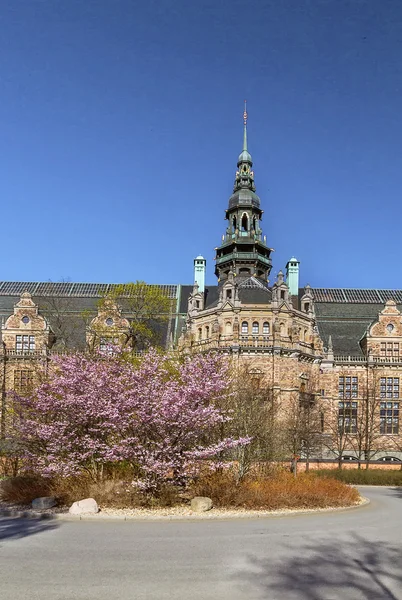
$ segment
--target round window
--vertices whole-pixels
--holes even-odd
[[[107,318],[105,322],[106,322],[106,325],[111,326],[115,323],[114,322],[113,319],[109,317],[110,318]]]
[[[387,328],[388,332],[391,333],[394,329],[394,325],[390,323],[391,324],[388,324],[386,328]]]
[[[28,324],[30,320],[28,316],[24,316],[22,317],[22,321],[24,324]]]

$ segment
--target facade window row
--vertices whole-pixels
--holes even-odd
[[[260,332],[260,322],[254,321],[252,324],[251,328],[251,332],[253,335],[257,335],[261,333],[264,335],[269,335],[270,331],[270,326],[268,322],[263,322],[262,327]],[[241,325],[241,333],[244,335],[249,333],[249,324],[247,321],[243,321]]]
[[[340,376],[338,383],[338,396],[342,399],[349,399],[358,398],[359,392],[359,384],[357,376]],[[381,377],[379,388],[381,398],[399,398],[400,390],[400,381],[399,377]]]
[[[379,419],[379,434],[399,434],[399,402],[388,402],[384,401],[380,402]],[[356,434],[357,432],[358,420],[358,401],[338,402],[338,423],[339,431],[343,433]]]

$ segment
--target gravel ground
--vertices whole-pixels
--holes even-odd
[[[102,508],[98,514],[93,514],[81,515],[85,518],[97,519],[146,520],[203,519],[257,518],[271,516],[280,516],[301,513],[310,513],[331,511],[357,507],[367,503],[367,499],[363,498],[358,504],[352,506],[331,508],[311,509],[284,509],[271,511],[263,510],[232,509],[214,508],[206,512],[201,513],[193,512],[190,507],[184,506],[156,509],[147,509],[143,508],[131,509]],[[16,516],[33,517],[44,516],[79,520],[81,516],[75,516],[69,515],[67,506],[63,507],[55,507],[51,509],[33,510],[30,505],[23,506],[21,505],[0,502],[0,516]]]

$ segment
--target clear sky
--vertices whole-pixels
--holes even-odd
[[[241,150],[243,100],[247,97],[249,118],[249,149],[253,157],[256,186],[264,208],[263,228],[269,245],[275,248],[271,280],[293,254],[301,261],[301,283],[319,287],[402,288],[402,1],[396,0],[2,0],[0,7],[0,116],[1,280],[60,280],[106,282],[144,280],[150,283],[192,283],[194,257],[201,252],[207,259],[207,283],[215,283],[213,256],[225,230],[224,211],[233,186],[237,156]]]

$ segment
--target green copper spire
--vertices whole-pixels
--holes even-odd
[[[243,147],[243,151],[246,151],[247,153],[247,116],[248,118],[247,109],[247,102],[245,99],[244,104],[244,111],[243,115],[244,123],[244,134]]]
[[[248,117],[246,99],[244,102],[244,109],[243,118],[244,124],[243,147],[242,153],[239,156],[238,161],[238,165],[245,162],[250,163],[251,166],[252,164],[252,160],[251,156],[248,151],[247,144],[247,119]]]

